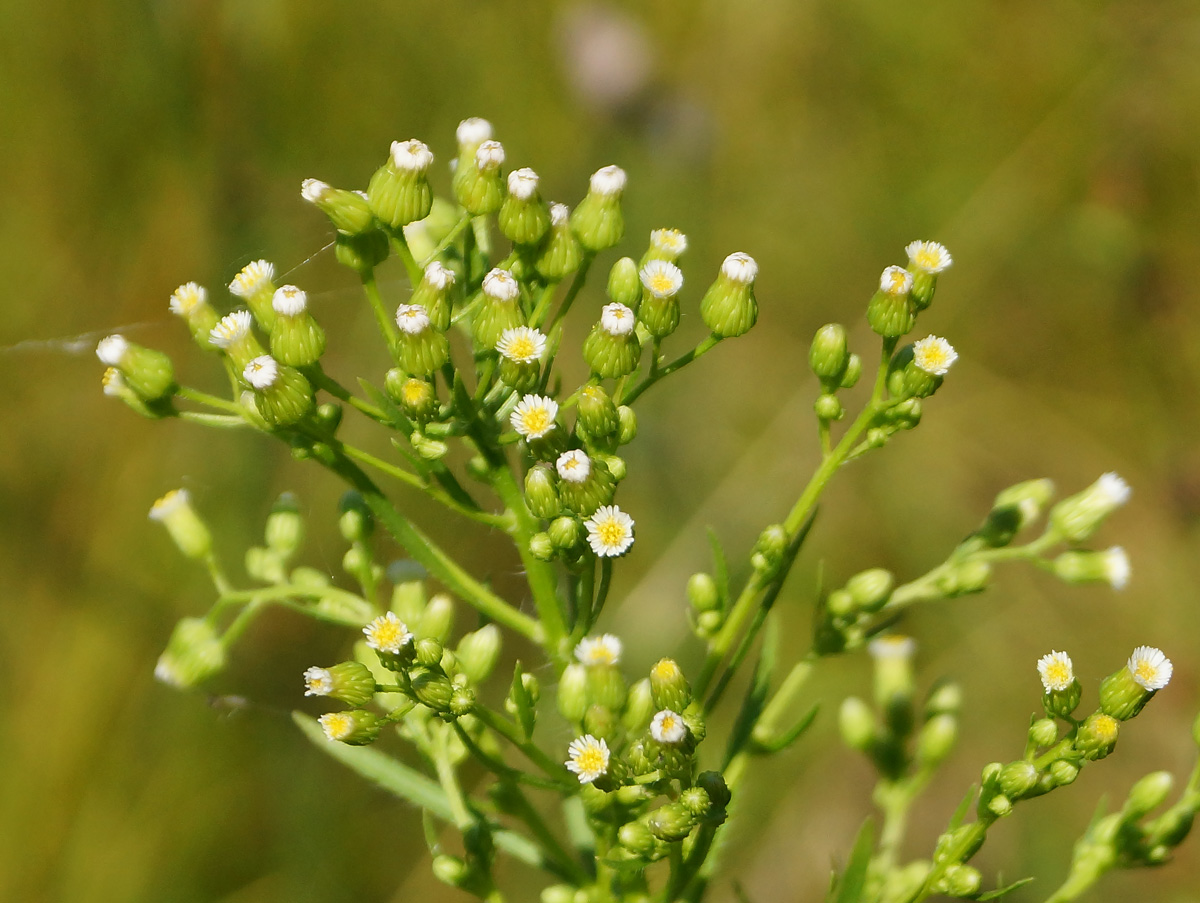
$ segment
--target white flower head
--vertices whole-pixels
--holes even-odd
[[[608,333],[613,336],[627,335],[633,331],[636,321],[636,317],[633,311],[625,305],[617,302],[612,302],[603,307],[600,323],[602,328]]]
[[[624,189],[627,181],[626,174],[623,169],[615,165],[608,165],[596,171],[590,178],[590,189],[593,193],[605,196],[619,195]]]
[[[226,315],[210,330],[210,341],[216,347],[226,349],[245,337],[250,333],[252,320],[250,312],[245,310],[237,310]]]
[[[189,282],[178,287],[172,294],[169,301],[170,312],[182,317],[188,316],[192,311],[206,303],[207,299],[207,290],[195,282]]]
[[[562,227],[568,224],[570,211],[568,205],[556,202],[550,204],[549,211],[551,226]]]
[[[328,740],[333,741],[344,740],[352,734],[355,726],[354,721],[350,714],[346,712],[332,712],[320,716],[318,720]]]
[[[251,360],[245,367],[243,371],[243,377],[249,385],[258,390],[264,390],[274,385],[279,376],[279,366],[277,361],[269,355],[262,355]]]
[[[527,439],[537,439],[546,435],[555,428],[558,409],[558,404],[551,398],[534,394],[526,394],[511,413],[510,421],[516,432]]]
[[[390,149],[392,163],[398,169],[416,173],[423,173],[428,170],[434,160],[434,156],[426,144],[417,139],[392,142]]]
[[[1075,679],[1072,660],[1066,652],[1053,651],[1043,656],[1038,660],[1037,667],[1045,692],[1063,691],[1069,688]]]
[[[277,289],[272,298],[272,307],[279,314],[285,316],[297,316],[305,311],[307,307],[307,296],[304,291],[293,285],[286,285]]]
[[[334,690],[332,674],[328,669],[317,667],[310,667],[303,673],[306,687],[305,696],[327,696]]]
[[[149,512],[149,518],[158,522],[163,522],[177,512],[190,506],[191,502],[190,494],[186,488],[179,488],[166,493],[153,504]]]
[[[330,190],[330,186],[326,183],[320,180],[310,178],[303,180],[302,184],[301,195],[304,200],[314,204],[319,202],[326,192]]]
[[[505,161],[505,152],[501,142],[493,140],[487,140],[480,143],[475,152],[476,167],[482,172],[489,173],[497,171]]]
[[[594,553],[601,557],[614,557],[622,555],[630,548],[634,541],[634,521],[629,515],[621,511],[618,506],[602,506],[585,521],[584,525],[588,532],[588,541]]]
[[[1171,661],[1157,648],[1146,646],[1139,646],[1133,652],[1126,665],[1134,680],[1146,690],[1156,691],[1166,687],[1172,677],[1173,669]]]
[[[402,304],[398,306],[395,318],[398,326],[404,333],[412,335],[421,334],[430,327],[431,322],[427,310],[420,304]]]
[[[128,391],[128,387],[120,371],[113,367],[109,366],[106,369],[102,377],[102,386],[103,394],[109,397],[121,397]]]
[[[953,262],[951,255],[945,247],[939,243],[931,241],[915,241],[908,244],[905,249],[911,265],[920,271],[929,274],[938,274],[949,268]]]
[[[683,285],[683,274],[679,267],[672,263],[657,259],[649,262],[642,269],[639,274],[641,282],[648,292],[658,299],[674,297],[679,292]]]
[[[514,301],[520,293],[519,284],[511,272],[498,268],[494,268],[485,275],[482,284],[482,288],[485,295],[494,300],[505,302]]]
[[[536,194],[539,181],[539,177],[535,171],[527,167],[510,172],[507,182],[509,195],[521,200],[527,200]]]
[[[1131,489],[1124,479],[1114,472],[1107,472],[1100,477],[1094,485],[1094,489],[1100,497],[1101,502],[1114,508],[1124,505],[1128,500],[1131,494]]]
[[[547,345],[547,337],[537,329],[521,326],[504,330],[496,345],[496,350],[507,359],[516,363],[533,363],[541,360]]]
[[[473,117],[461,121],[456,130],[456,137],[459,147],[477,145],[488,140],[493,137],[493,126],[487,119]]]
[[[582,483],[590,476],[591,462],[587,453],[579,449],[574,449],[561,453],[556,462],[556,469],[561,479],[571,483]]]
[[[413,635],[395,613],[388,611],[387,613],[374,619],[363,628],[363,634],[367,637],[366,646],[381,652],[396,654],[412,641]]]
[[[455,284],[456,278],[453,271],[446,267],[440,261],[433,261],[424,269],[423,278],[425,282],[438,291],[442,291]]]
[[[722,264],[721,271],[726,278],[736,283],[745,284],[750,284],[757,278],[758,266],[754,258],[743,252],[734,252],[726,257]]]
[[[581,664],[589,666],[594,665],[615,665],[619,663],[623,647],[622,643],[618,637],[612,634],[605,634],[595,637],[587,637],[581,640],[575,648],[574,655]]]
[[[124,337],[118,334],[114,334],[104,338],[97,344],[96,353],[100,361],[106,365],[112,367],[119,367],[129,348],[129,343]]]
[[[650,237],[650,246],[655,251],[668,254],[674,257],[679,257],[687,251],[688,243],[686,235],[678,230],[666,228],[652,230]]]
[[[273,264],[265,260],[256,260],[247,265],[234,277],[229,286],[229,291],[234,295],[240,297],[250,297],[271,284],[275,275],[275,268]]]
[[[944,376],[957,359],[958,354],[948,341],[943,338],[931,335],[915,342],[913,346],[913,362],[917,368],[932,375],[939,376]]]
[[[577,775],[581,784],[590,784],[607,773],[610,757],[610,752],[604,739],[588,734],[573,740],[568,749],[569,757],[565,764],[568,769]]]
[[[899,635],[885,635],[874,638],[868,645],[868,652],[873,659],[909,659],[914,655],[916,648],[915,640],[911,637]]]
[[[650,731],[652,738],[660,743],[672,745],[680,743],[687,737],[688,730],[680,715],[669,709],[665,709],[658,712],[654,717],[650,726]]]
[[[1102,557],[1104,577],[1114,589],[1121,590],[1126,587],[1131,575],[1131,566],[1128,556],[1123,547],[1113,546],[1101,553]]]
[[[902,295],[907,294],[911,291],[913,284],[912,274],[902,267],[896,266],[888,266],[882,273],[880,279],[880,290],[886,294],[893,295]]]

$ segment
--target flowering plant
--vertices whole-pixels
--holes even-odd
[[[683,313],[685,235],[656,229],[639,261],[623,256],[610,266],[602,305],[580,349],[589,375],[577,387],[563,377],[564,324],[601,255],[623,239],[623,170],[600,168],[575,210],[542,199],[538,175],[528,167],[503,175],[505,152],[485,120],[460,124],[450,201],[435,197],[430,178],[433,154],[421,140],[398,141],[362,192],[306,180],[301,195],[330,219],[338,261],[358,275],[393,366],[378,380],[359,377],[353,389],[322,366],[327,337],[299,287],[279,284],[270,262],[252,262],[228,286],[243,307],[222,315],[195,282],[177,288],[169,305],[229,378],[228,398],[179,385],[168,357],[113,334],[99,344],[105,390],[145,416],[261,431],[348,484],[338,517],[350,590],[313,568],[295,565],[305,527],[294,498],[284,495],[267,519],[263,544],[246,550],[247,588],[234,585],[185,489],[168,493],[151,509],[184,554],[207,567],[217,597],[206,615],[181,620],[157,664],[157,677],[176,688],[197,688],[224,668],[230,647],[265,606],[279,605],[347,631],[347,658],[303,672],[304,692],[338,706],[317,719],[296,712],[297,727],[324,751],[425,812],[434,872],[440,879],[488,901],[504,900],[494,864],[503,855],[545,872],[544,903],[699,900],[721,873],[724,834],[737,828],[739,790],[754,758],[778,754],[803,738],[817,711],[805,697],[810,676],[828,657],[867,650],[874,665],[874,699],[845,698],[838,721],[845,744],[868,757],[879,775],[874,797],[883,819],[878,839],[869,821],[828,893],[831,900],[912,903],[937,894],[973,899],[1001,897],[1017,884],[987,892],[971,861],[992,826],[1025,800],[1065,788],[1088,765],[1112,753],[1120,731],[1171,678],[1172,664],[1158,649],[1141,646],[1098,687],[1098,704],[1086,706],[1068,654],[1052,650],[1036,664],[1045,692],[1016,759],[989,764],[927,857],[899,862],[906,815],[955,744],[961,691],[945,682],[917,700],[912,640],[894,631],[907,607],[985,591],[999,563],[1024,560],[1067,582],[1125,586],[1130,570],[1124,550],[1085,547],[1130,493],[1114,473],[1055,503],[1049,480],[1030,480],[1002,490],[982,522],[933,570],[905,581],[874,567],[818,594],[809,649],[782,649],[771,611],[811,529],[821,494],[838,470],[915,428],[958,357],[948,340],[930,335],[904,345],[952,261],[945,246],[924,240],[907,245],[908,264],[884,269],[865,313],[880,346],[868,367],[836,323],[817,330],[808,357],[820,388],[814,407],[822,461],[781,521],[764,527],[743,568],[732,567],[714,538],[713,567],[686,582],[687,615],[703,661],[690,676],[670,657],[628,682],[619,637],[600,631],[614,570],[635,547],[635,518],[615,500],[627,466],[618,452],[637,436],[636,401],[656,384],[756,325],[756,260],[741,251],[726,256],[697,303],[708,336],[675,358],[663,352]],[[1048,900],[1073,900],[1110,868],[1160,864],[1182,842],[1200,805],[1200,770],[1176,802],[1154,818],[1170,791],[1170,775],[1155,772],[1137,783],[1120,811],[1096,819],[1077,847],[1069,878]],[[416,525],[380,485],[382,479],[419,490],[456,516],[510,537],[526,578],[526,597],[505,599]],[[347,407],[386,431],[386,452],[357,447],[340,430]],[[400,302],[385,302],[375,270],[394,254],[412,287]],[[726,736],[711,735],[707,721],[735,685],[745,688]],[[842,398],[868,370],[869,396],[851,419]],[[493,680],[506,633],[522,656],[500,680]],[[398,740],[411,745],[423,767],[412,767],[384,750]],[[412,559],[388,564],[377,525]],[[453,824],[462,843],[446,848],[431,820]],[[473,792],[461,776],[470,762],[491,778]],[[455,613],[473,607],[480,625],[456,632]]]

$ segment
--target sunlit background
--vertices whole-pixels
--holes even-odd
[[[759,260],[760,325],[647,396],[620,503],[638,519],[638,545],[620,567],[606,626],[626,636],[631,673],[668,651],[695,666],[683,614],[683,581],[706,562],[706,525],[737,555],[787,509],[816,461],[807,347],[814,329],[834,319],[851,325],[857,351],[874,348],[861,316],[878,274],[915,237],[944,241],[956,259],[920,329],[949,337],[962,356],[919,428],[839,476],[780,609],[793,656],[804,648],[819,568],[835,584],[862,567],[886,566],[907,580],[939,562],[1005,484],[1043,475],[1070,492],[1115,469],[1134,486],[1133,502],[1106,526],[1099,542],[1125,544],[1135,565],[1129,589],[1071,588],[1017,566],[1000,572],[993,592],[916,612],[904,626],[918,638],[923,682],[949,674],[964,685],[963,743],[917,811],[906,856],[923,856],[984,763],[1019,756],[1040,691],[1033,662],[1045,651],[1068,648],[1087,687],[1120,665],[1135,644],[1160,645],[1175,662],[1175,681],[1124,733],[1116,755],[996,826],[978,861],[989,879],[1040,876],[1015,899],[1042,900],[1064,875],[1071,846],[1103,794],[1117,805],[1137,776],[1159,768],[1187,775],[1200,664],[1200,315],[1200,11],[1190,2],[783,0],[621,3],[208,0],[7,3],[0,15],[0,269],[3,274],[0,621],[0,901],[94,903],[360,903],[466,899],[430,878],[419,814],[342,770],[299,737],[286,716],[300,702],[302,668],[346,653],[345,635],[279,613],[259,621],[214,689],[245,698],[235,709],[155,684],[151,668],[176,619],[208,608],[210,588],[145,514],[164,490],[187,485],[235,565],[280,490],[297,490],[311,519],[306,563],[338,574],[342,547],[332,523],[339,487],[265,438],[142,420],[103,395],[93,341],[111,330],[171,352],[186,381],[218,384],[165,304],[176,285],[194,278],[216,294],[246,261],[265,255],[315,296],[314,311],[331,333],[330,370],[379,377],[385,366],[354,276],[333,263],[325,219],[298,197],[303,177],[362,188],[393,140],[418,136],[433,146],[442,190],[460,118],[491,118],[513,164],[537,168],[547,197],[576,204],[595,168],[616,161],[628,171],[626,252],[638,257],[653,226],[679,227],[691,240],[684,267],[695,300],[727,252],[744,249]],[[734,900],[733,878],[751,901],[816,900],[870,807],[870,769],[838,747],[832,717],[842,696],[868,686],[863,659],[832,661],[812,690],[825,704],[815,729],[797,748],[753,773],[714,900]],[[1196,837],[1167,869],[1112,875],[1089,900],[1194,901]],[[406,496],[415,517],[502,586],[515,587],[516,558],[497,539],[465,533]],[[693,307],[676,342],[681,350],[703,332]],[[406,285],[389,269],[384,294],[398,304]],[[597,289],[579,303],[586,322],[602,303]],[[512,874],[522,900],[538,886]]]

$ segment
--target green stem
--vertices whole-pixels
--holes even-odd
[[[562,789],[574,794],[579,787],[564,766],[552,760],[536,745],[522,737],[518,728],[504,717],[481,705],[477,705],[473,710],[474,714],[488,727],[505,738],[535,764]]]
[[[420,268],[423,276],[424,269],[441,255],[458,237],[471,222],[471,216],[467,213],[455,225],[424,260],[420,262]]]
[[[534,328],[540,328],[548,313],[556,290],[560,282],[549,282],[543,289],[542,294],[535,306],[529,318],[529,325]]]
[[[565,297],[548,325],[553,328],[569,311],[585,282],[594,256],[586,252]]]
[[[446,741],[448,734],[445,730],[436,732],[433,747],[435,766],[439,781],[447,797],[455,826],[461,831],[469,830],[477,820],[470,812],[458,781],[456,771],[450,760]]]
[[[239,403],[212,395],[190,387],[181,386],[175,391],[179,397],[233,414],[242,420],[243,408]]]
[[[355,396],[347,389],[327,374],[319,365],[307,370],[307,374],[317,387],[323,389],[340,400],[351,405],[362,413],[381,423],[389,426],[393,425],[393,420],[387,413],[377,406]]]
[[[364,291],[371,306],[382,334],[387,344],[389,356],[394,358],[398,340],[398,329],[391,314],[386,310],[376,282],[373,270],[368,270],[362,276]]]
[[[663,378],[691,363],[715,347],[723,338],[711,334],[699,343],[696,347],[665,366],[660,368],[654,367],[646,378],[635,386],[626,394],[618,400],[618,404],[630,405],[646,390]]]
[[[420,283],[423,277],[423,272],[415,260],[401,227],[393,230],[388,230],[389,242],[394,251],[400,258],[408,275],[412,288],[416,288]]]
[[[211,427],[226,429],[236,429],[252,426],[241,415],[235,415],[213,414],[200,412],[186,411],[180,411],[176,416],[183,420]]]

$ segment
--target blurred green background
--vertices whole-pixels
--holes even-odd
[[[834,584],[865,566],[888,566],[906,580],[938,562],[1005,484],[1049,475],[1068,493],[1115,469],[1134,486],[1134,498],[1099,538],[1128,547],[1135,574],[1126,592],[1066,587],[1018,568],[1002,572],[995,591],[912,615],[924,680],[951,674],[965,686],[964,741],[915,818],[907,854],[922,855],[984,762],[1017,756],[1039,692],[1033,661],[1051,648],[1071,650],[1085,685],[1119,666],[1135,644],[1159,644],[1175,661],[1175,681],[1122,737],[1119,753],[1055,796],[1026,804],[996,828],[979,860],[989,876],[1040,876],[1018,899],[1041,900],[1064,875],[1070,847],[1103,793],[1118,801],[1142,772],[1190,769],[1200,643],[1196,587],[1200,582],[1200,11],[1193,2],[654,0],[645,3],[319,2],[312,0],[47,0],[0,9],[2,373],[0,659],[7,686],[0,707],[0,900],[146,903],[465,900],[429,877],[418,814],[342,771],[301,740],[288,721],[304,666],[343,653],[344,637],[279,614],[255,625],[218,690],[245,696],[246,706],[213,705],[155,684],[151,668],[176,618],[208,607],[207,584],[145,517],[152,500],[177,484],[189,487],[231,561],[256,537],[274,495],[295,488],[313,517],[307,562],[337,574],[342,549],[331,523],[339,487],[265,439],[143,421],[101,395],[93,340],[114,329],[172,352],[185,379],[212,381],[165,304],[175,286],[192,278],[218,291],[246,261],[265,255],[316,296],[315,311],[330,330],[334,373],[383,372],[354,278],[332,264],[324,220],[298,198],[302,177],[362,187],[394,139],[421,136],[435,149],[442,188],[457,121],[473,114],[492,119],[514,165],[534,165],[549,197],[577,203],[594,168],[616,161],[629,171],[627,253],[638,254],[651,227],[677,226],[692,240],[684,270],[698,289],[730,250],[747,250],[760,261],[760,326],[646,397],[620,503],[638,518],[639,545],[621,567],[607,626],[626,636],[634,672],[670,649],[692,664],[682,612],[685,576],[707,562],[703,526],[712,524],[735,554],[784,511],[816,462],[806,350],[813,330],[832,319],[854,324],[857,350],[873,348],[861,315],[878,273],[915,237],[945,241],[956,260],[921,328],[949,337],[962,356],[919,430],[845,472],[832,490],[781,611],[800,651],[819,565]],[[828,703],[810,739],[754,774],[728,871],[756,902],[815,899],[869,807],[869,770],[837,747],[831,717],[841,696],[867,687],[863,660],[834,661],[816,688]],[[1170,868],[1108,878],[1093,900],[1195,900],[1197,839]],[[429,512],[423,522],[503,584],[518,566],[495,538],[464,536]],[[726,880],[712,898],[734,899]],[[694,312],[680,332],[699,334]]]

